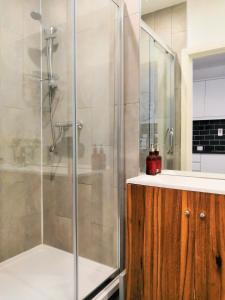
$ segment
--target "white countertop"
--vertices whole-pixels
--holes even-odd
[[[135,184],[147,186],[153,186],[165,188],[182,190],[208,193],[219,194],[225,195],[225,180],[218,179],[204,178],[192,177],[188,176],[168,175],[160,174],[155,176],[143,175],[133,178],[127,180],[127,184]]]

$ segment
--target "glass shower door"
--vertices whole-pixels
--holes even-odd
[[[100,1],[92,0],[77,0],[77,90],[76,117],[78,123],[82,124],[82,128],[77,128],[77,213],[78,247],[78,287],[79,299],[92,299],[97,288],[118,272],[119,266],[119,234],[118,177],[119,141],[118,128],[120,120],[119,110],[121,106],[120,97],[120,74],[119,70],[120,60],[120,8],[111,0]],[[120,128],[120,135],[124,129]]]
[[[174,79],[175,57],[163,48],[149,33],[142,29],[141,34],[141,86],[141,94],[140,139],[140,154],[141,171],[145,171],[145,160],[151,145],[158,145],[163,161],[163,169],[175,169],[175,161],[174,148],[176,135],[175,128],[175,110]]]

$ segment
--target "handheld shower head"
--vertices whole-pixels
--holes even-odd
[[[30,14],[31,18],[37,21],[41,21],[42,17],[40,13],[38,12],[32,11]]]

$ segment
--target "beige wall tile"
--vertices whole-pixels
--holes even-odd
[[[164,30],[168,31],[169,29],[171,32],[172,24],[172,10],[171,8],[167,8],[165,9],[160,10],[156,12],[155,13],[155,29],[157,33],[158,31],[159,30]]]
[[[186,3],[183,3],[172,7],[172,33],[183,32],[187,30],[187,25],[186,8]]]
[[[125,11],[126,15],[130,15],[138,13],[140,13],[140,10],[141,4],[140,0],[125,0],[126,9]]]
[[[125,105],[125,166],[126,178],[137,176],[139,172],[139,103],[135,103],[133,104],[129,104]]]
[[[150,14],[143,15],[142,18],[148,25],[150,27],[154,30],[155,30],[155,15],[154,13],[150,13]]]
[[[24,174],[19,171],[5,172],[7,171],[1,171],[0,212],[0,237],[1,242],[0,253],[0,261],[4,260],[31,248],[41,243],[41,207],[40,209],[41,189],[40,174],[24,173]]]
[[[186,46],[186,32],[177,32],[179,33],[174,33],[172,36],[172,47],[175,52],[176,52],[180,63],[181,63],[181,56],[182,48],[183,50]]]
[[[158,28],[157,33],[164,42],[165,43],[170,47],[172,47],[172,39],[171,30],[163,29],[159,29]]]
[[[66,218],[54,215],[51,215],[50,213],[45,216],[44,221],[45,230],[44,235],[44,243],[63,250],[70,252],[72,252],[73,244],[72,225],[72,221],[70,218]]]
[[[125,57],[124,65],[125,73],[125,87],[124,85],[125,93],[125,103],[131,103],[136,102],[139,97],[139,40],[140,30],[139,25],[140,21],[138,13],[125,18],[125,42],[124,40],[125,46],[124,45]]]

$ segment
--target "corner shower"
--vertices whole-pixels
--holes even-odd
[[[87,1],[24,0],[13,2],[13,6],[6,0],[4,6],[4,14],[1,19],[1,45],[0,64],[4,74],[1,78],[0,94],[2,99],[0,107],[1,119],[4,124],[0,131],[1,140],[0,157],[0,299],[9,300],[68,300],[93,299],[97,293],[118,276],[123,268],[123,187],[123,132],[122,61],[122,28],[123,8],[111,0],[101,2],[93,0]]]

